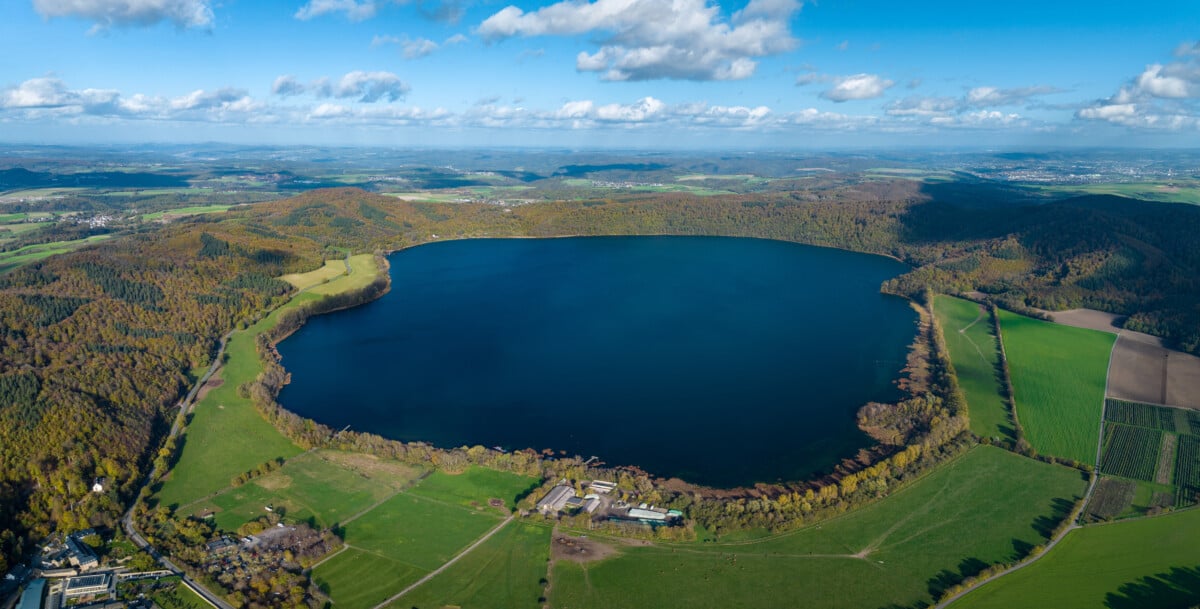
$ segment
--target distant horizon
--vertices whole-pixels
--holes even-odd
[[[382,150],[395,152],[429,150],[448,152],[461,151],[509,151],[535,153],[600,153],[679,154],[693,155],[707,153],[791,154],[798,153],[820,156],[824,153],[837,154],[907,153],[952,155],[959,154],[1012,154],[1133,153],[1137,152],[1152,153],[1166,151],[1200,153],[1200,145],[1191,141],[1162,146],[1133,145],[1021,146],[986,145],[924,146],[890,144],[846,146],[800,147],[751,147],[743,146],[679,148],[645,146],[641,147],[628,147],[594,145],[474,144],[460,145],[412,144],[272,143],[250,143],[218,140],[166,141],[135,140],[118,142],[70,141],[45,142],[13,140],[0,140],[0,149],[22,147],[38,149],[70,148],[120,151],[138,149],[201,147],[281,150],[311,148],[339,150]]]
[[[214,0],[12,0],[0,25],[0,125],[8,141],[57,142],[161,141],[288,145],[584,146],[598,148],[714,148],[866,149],[917,145],[1001,147],[1127,146],[1162,148],[1190,146],[1200,132],[1200,4],[1174,1],[1152,8],[1109,0],[1046,2],[1013,0],[1001,9],[940,0],[901,5],[883,0],[522,0],[284,0],[225,3]]]

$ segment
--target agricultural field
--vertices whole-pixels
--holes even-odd
[[[293,273],[284,275],[280,277],[298,290],[302,291],[324,283],[347,274],[347,262],[339,258],[327,260],[323,266],[317,269],[303,273]]]
[[[1022,316],[1006,311],[999,311],[1002,337],[1011,375],[1019,419],[1030,445],[1040,453],[1087,464],[1095,464],[1105,394],[1108,363],[1116,335],[1097,331],[1060,325]]]
[[[213,512],[216,526],[227,531],[236,531],[239,526],[264,514],[264,507],[269,506],[290,521],[310,521],[315,528],[332,527],[412,484],[422,472],[416,467],[363,455],[328,451],[306,453],[288,461],[282,468],[211,497],[178,508],[182,513],[198,515]]]
[[[173,219],[186,216],[224,212],[234,206],[228,205],[215,204],[211,205],[200,205],[177,208],[145,214],[140,217],[144,221],[156,221]]]
[[[376,278],[378,271],[372,254],[361,254],[349,257],[349,272],[319,285],[313,286],[308,289],[309,293],[320,295],[328,295],[360,289],[370,284]],[[338,261],[342,266],[345,270],[345,261]]]
[[[1087,515],[1095,520],[1110,520],[1122,514],[1133,502],[1138,486],[1135,481],[1104,477],[1099,481],[1087,507]]]
[[[71,251],[90,244],[107,239],[109,235],[98,235],[87,238],[67,241],[60,241],[26,246],[15,250],[0,253],[0,274],[25,265],[40,260],[50,256]]]
[[[939,294],[935,299],[934,311],[942,330],[959,383],[968,403],[971,431],[981,437],[1016,439],[1008,406],[1001,395],[1001,388],[997,375],[999,363],[998,345],[988,313],[978,303]]]
[[[1140,403],[1114,399],[1107,399],[1105,414],[1105,419],[1110,422],[1154,429],[1170,432],[1180,431],[1186,433],[1186,429],[1181,429],[1177,424],[1177,414],[1185,411],[1163,408]]]
[[[355,272],[320,285],[298,295],[285,305],[246,329],[233,332],[226,346],[226,362],[209,383],[209,390],[198,398],[185,434],[180,441],[184,449],[165,483],[156,492],[157,501],[168,506],[177,506],[191,503],[228,487],[233,477],[275,458],[291,458],[302,451],[260,416],[250,400],[237,394],[237,387],[256,378],[263,368],[255,347],[255,336],[274,327],[283,310],[320,297],[363,286],[374,279],[376,270],[371,255],[351,257],[351,267]]]
[[[334,607],[341,609],[370,609],[424,576],[427,572],[415,566],[354,548],[348,548],[317,566],[312,573],[313,581],[334,600]]]
[[[439,575],[388,605],[388,609],[407,609],[411,607],[459,607],[463,609],[504,609],[531,608],[540,606],[539,598],[544,594],[544,587],[540,582],[547,577],[551,530],[549,526],[514,522],[506,526],[489,539]]]
[[[1105,426],[1104,452],[1100,468],[1102,472],[1126,478],[1145,481],[1154,481],[1163,435],[1160,430],[1150,428],[1111,423]]]
[[[516,500],[539,486],[539,480],[517,474],[472,466],[460,474],[448,474],[442,471],[436,471],[422,481],[420,485],[412,490],[412,494],[444,503],[479,509],[485,506],[488,499],[496,498],[502,500],[507,510],[515,509]]]
[[[487,500],[495,495],[505,496],[512,488],[527,488],[530,479],[473,467],[470,474],[454,476],[436,472],[411,489],[394,496],[343,526],[344,537],[349,549],[317,566],[313,573],[315,581],[330,594],[337,608],[367,609],[383,601],[444,564],[464,548],[502,522],[509,510],[487,507]],[[486,559],[508,551],[493,540],[464,557],[465,568],[487,569]],[[473,558],[478,551],[486,552],[480,558]],[[481,472],[490,472],[504,476],[485,475]],[[541,565],[544,577],[544,559]],[[369,579],[363,573],[372,573]]]
[[[1146,515],[1168,507],[1182,507],[1195,503],[1200,480],[1189,482],[1188,476],[1200,463],[1200,452],[1194,448],[1200,440],[1191,427],[1191,420],[1200,413],[1188,410],[1110,399],[1105,410],[1105,441],[1101,471],[1108,476],[1117,476],[1136,482],[1134,494],[1121,513],[1121,517]],[[1112,510],[1107,508],[1099,511],[1106,513]]]
[[[996,562],[1014,561],[1042,542],[1085,491],[1086,481],[1079,471],[1039,462],[994,447],[980,446],[889,497],[838,518],[761,541],[640,546],[610,544],[617,555],[597,562],[556,561],[551,579],[551,606],[567,609],[643,606],[667,609],[675,607],[766,607],[861,608],[924,606],[950,586]]]
[[[1179,437],[1178,455],[1176,463],[1175,480],[1176,485],[1179,490],[1179,498],[1177,503],[1193,503],[1200,498],[1200,437],[1190,435]]]
[[[1090,184],[1066,186],[1040,186],[1039,188],[1051,193],[1072,195],[1101,194],[1114,195],[1151,201],[1200,204],[1200,185],[1193,181],[1183,180],[1170,183],[1122,183]]]
[[[1154,518],[1090,526],[1070,532],[1053,550],[1029,566],[1000,578],[968,594],[952,605],[951,609],[1009,609],[1017,607],[1042,607],[1060,609],[1093,609],[1099,607],[1126,609],[1191,607],[1200,602],[1200,556],[1195,542],[1200,538],[1200,510],[1187,510]]]
[[[169,506],[187,504],[228,487],[233,477],[276,458],[291,458],[302,450],[282,435],[260,415],[249,399],[238,396],[237,387],[255,379],[263,368],[255,347],[255,336],[275,326],[281,308],[245,330],[235,331],[229,339],[226,348],[226,361],[220,370],[209,382],[210,389],[194,406],[190,421],[180,441],[183,447],[178,461],[156,495],[159,503]]]

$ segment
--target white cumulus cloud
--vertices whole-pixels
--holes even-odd
[[[440,43],[430,39],[422,37],[411,39],[406,36],[375,36],[370,46],[375,47],[391,44],[400,46],[402,56],[406,59],[418,59],[429,55],[443,48],[464,43],[469,40],[464,34],[456,34],[449,37]]]
[[[340,98],[347,98],[358,97],[360,102],[373,103],[384,99],[395,102],[401,99],[411,90],[409,85],[400,80],[398,76],[392,73],[384,71],[373,72],[353,71],[343,76],[333,88],[333,96]]]
[[[319,78],[306,85],[300,82],[293,75],[282,75],[276,78],[272,85],[272,94],[287,97],[307,94],[320,98],[337,98],[342,99],[355,98],[364,103],[374,103],[384,100],[392,102],[401,100],[412,88],[394,73],[383,71],[370,72],[362,71],[351,71],[335,82],[325,77]]]
[[[617,81],[636,81],[657,79],[704,80],[738,80],[752,76],[757,66],[756,58],[782,53],[795,48],[797,41],[792,37],[788,22],[801,5],[795,0],[751,0],[744,9],[725,19],[719,7],[702,0],[566,0],[527,12],[515,6],[509,6],[492,15],[479,25],[477,31],[485,40],[494,41],[512,37],[596,35],[600,48],[591,53],[580,53],[576,59],[576,70],[601,73],[603,79]]]
[[[877,75],[863,73],[854,75],[839,77],[835,79],[833,87],[821,93],[821,97],[836,102],[843,102],[853,100],[861,100],[878,98],[882,96],[886,90],[895,85],[894,81],[883,78]]]
[[[1016,105],[1023,104],[1033,97],[1062,92],[1058,89],[1050,86],[1036,86],[1013,88],[1001,88],[984,86],[970,89],[966,94],[965,101],[968,105],[979,107],[990,107]]]
[[[212,26],[214,17],[209,0],[33,0],[33,8],[45,18],[68,17],[81,18],[95,23],[94,30],[103,30],[111,27],[140,26],[150,26],[163,22],[169,22],[180,28],[208,28]]]
[[[1133,77],[1111,97],[1096,101],[1077,111],[1075,116],[1080,119],[1106,122],[1138,129],[1180,130],[1200,128],[1200,43],[1185,43],[1178,46],[1173,53],[1178,59],[1170,62],[1149,64],[1141,73]]]
[[[388,2],[381,0],[308,0],[294,15],[295,19],[308,20],[332,13],[344,13],[347,19],[353,22],[366,20],[374,17],[377,13],[379,8]]]

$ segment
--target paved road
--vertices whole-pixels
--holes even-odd
[[[151,546],[135,527],[132,516],[134,509],[132,505],[122,518],[122,525],[131,541],[138,547],[145,550],[164,567],[180,576],[186,585],[211,604],[220,609],[235,609],[230,604],[193,580],[177,566]],[[173,439],[178,435],[198,393],[219,367],[228,340],[232,334],[232,330],[220,338],[218,350],[209,368],[190,391],[181,404],[180,411],[170,430],[168,438]],[[155,466],[147,476],[143,487],[149,486],[155,479],[158,473]]]
[[[381,609],[435,577],[448,568],[464,556],[472,551],[485,542],[500,530],[514,520],[515,515],[511,515],[491,530],[481,537],[468,547],[435,570],[429,573],[416,582],[391,597],[376,605],[373,609]]]

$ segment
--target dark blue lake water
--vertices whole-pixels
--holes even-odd
[[[855,413],[864,402],[896,398],[894,384],[915,331],[916,315],[903,299],[879,294],[880,282],[904,272],[905,265],[887,258],[773,241],[707,237],[615,237],[452,241],[421,246],[391,255],[392,291],[366,306],[314,318],[278,347],[293,380],[279,396],[284,407],[338,429],[345,426],[407,441],[422,440],[444,447],[475,445],[559,450],[706,485],[727,486],[808,478],[871,443],[855,426]]]

